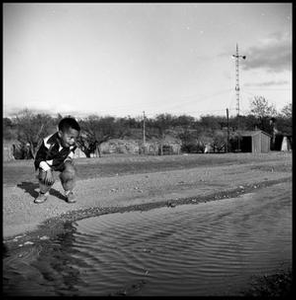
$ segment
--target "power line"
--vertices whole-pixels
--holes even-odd
[[[259,88],[255,89],[251,88],[243,88],[246,90],[255,90],[255,91],[257,90],[262,91],[260,90],[265,91],[290,91],[293,89],[269,89]]]

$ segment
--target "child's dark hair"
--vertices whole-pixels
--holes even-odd
[[[58,125],[58,129],[61,131],[65,131],[69,129],[70,128],[72,128],[78,131],[80,131],[81,130],[79,125],[77,121],[74,118],[70,117],[66,117],[61,120]]]

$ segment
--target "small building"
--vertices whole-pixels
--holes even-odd
[[[15,160],[14,153],[14,143],[18,142],[16,141],[8,141],[4,140],[3,143],[3,161],[8,161]]]
[[[279,133],[275,135],[273,150],[278,151],[291,151],[292,149],[292,136],[280,134]]]
[[[263,153],[266,153],[270,151],[271,141],[272,136],[269,134],[261,130],[256,130],[254,131],[239,131],[238,134],[239,134],[241,138],[240,143],[240,148],[241,152]]]
[[[77,147],[74,153],[74,159],[79,158],[86,158],[86,156],[84,152],[78,147]]]
[[[30,158],[30,153],[28,145],[22,145],[18,140],[14,139],[12,140],[3,140],[3,161],[9,161],[19,159],[26,159]]]
[[[291,151],[292,147],[291,146],[291,142],[289,138],[290,137],[284,136],[282,142],[281,147],[281,151]]]

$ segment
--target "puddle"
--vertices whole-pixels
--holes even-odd
[[[292,264],[292,196],[287,184],[283,183],[235,198],[192,205],[182,205],[174,207],[165,207],[142,212],[138,211],[111,214],[88,218],[69,224],[65,233],[59,236],[53,241],[45,241],[47,246],[38,251],[35,245],[31,245],[23,258],[8,257],[4,259],[4,292],[9,295],[94,296],[127,296],[131,295],[148,296],[237,296],[247,285],[253,275],[269,274],[280,268],[289,268]]]

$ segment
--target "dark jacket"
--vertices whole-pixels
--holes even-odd
[[[40,162],[45,161],[53,170],[58,171],[62,171],[64,166],[64,162],[67,158],[72,159],[74,152],[77,147],[76,145],[69,147],[61,147],[60,140],[57,132],[52,135],[45,138],[37,152],[34,163],[36,171],[39,168]]]

